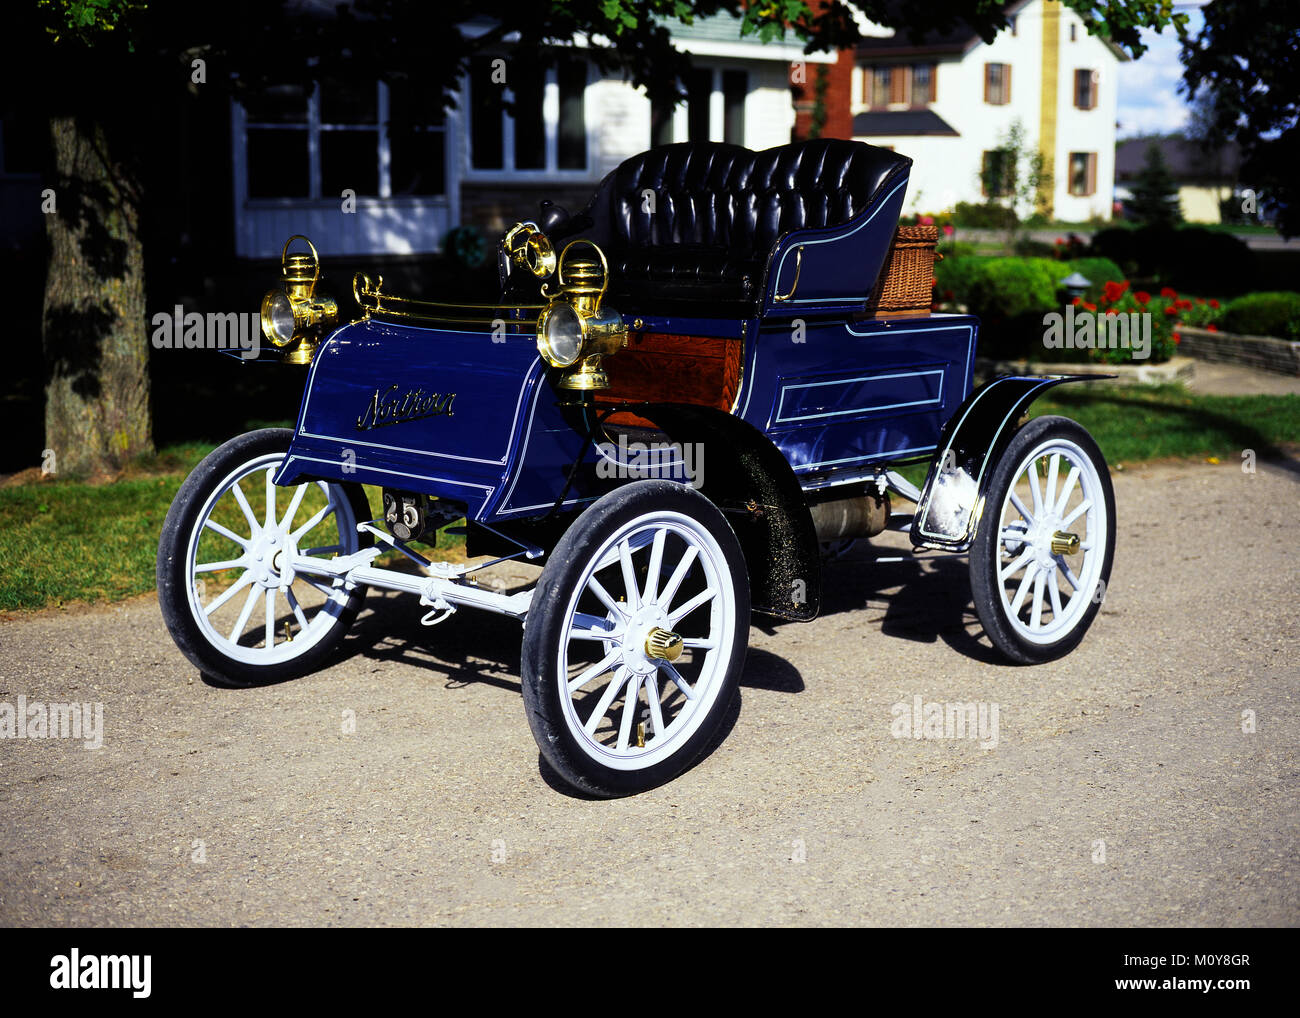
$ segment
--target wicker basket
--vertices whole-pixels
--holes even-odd
[[[880,315],[897,314],[928,314],[933,303],[934,262],[943,256],[936,254],[938,231],[934,225],[899,226],[876,286],[866,304],[866,312]]]

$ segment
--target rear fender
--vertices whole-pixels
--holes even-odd
[[[697,482],[703,493],[723,512],[742,545],[750,578],[752,611],[788,620],[811,621],[820,610],[821,561],[814,525],[798,481],[786,459],[768,439],[746,422],[714,408],[673,404],[638,406],[635,413],[651,421],[676,444],[694,444]]]
[[[1006,376],[995,379],[970,395],[945,425],[923,489],[910,533],[913,546],[965,552],[974,540],[993,466],[1023,423],[1021,419],[1032,402],[1050,388],[1060,384],[1114,377],[1094,375],[1062,375],[1058,376]]]

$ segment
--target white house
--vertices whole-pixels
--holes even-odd
[[[1022,123],[1029,146],[1040,151],[1051,174],[1051,192],[1042,196],[1051,216],[1064,221],[1110,218],[1112,212],[1119,61],[1127,58],[1116,46],[1088,34],[1077,15],[1057,0],[1030,0],[1009,5],[1010,26],[986,44],[970,29],[930,33],[915,44],[906,34],[881,34],[857,47],[851,87],[854,138],[899,151],[914,158],[907,210],[921,213],[951,210],[958,201],[980,203],[995,198],[981,184],[981,167],[997,164],[997,150],[1014,121]]]
[[[447,230],[464,222],[499,231],[521,217],[536,216],[538,199],[549,198],[574,209],[588,198],[602,177],[625,159],[657,143],[691,140],[732,141],[756,149],[789,142],[795,118],[789,83],[791,61],[833,62],[834,56],[805,57],[797,40],[764,44],[740,35],[740,19],[724,14],[673,28],[676,44],[693,55],[694,71],[684,86],[689,98],[672,110],[655,109],[645,92],[619,77],[600,73],[586,57],[586,40],[552,51],[536,67],[526,68],[504,51],[474,58],[455,109],[411,139],[391,136],[387,125],[398,104],[409,100],[381,82],[333,95],[321,89],[281,91],[251,109],[232,103],[231,123],[237,256],[251,258],[276,257],[289,234],[308,233],[324,255],[426,254],[440,250]]]

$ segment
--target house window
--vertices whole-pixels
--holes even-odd
[[[312,197],[312,150],[308,110],[312,93],[302,85],[274,86],[243,103],[246,114],[246,152],[249,198]]]
[[[984,100],[988,104],[1003,105],[1010,102],[1010,90],[1011,68],[1009,64],[997,63],[985,63]]]
[[[1017,35],[1017,15],[1012,15],[1008,18],[1011,35],[1015,38]]]
[[[1074,72],[1074,104],[1076,108],[1087,110],[1095,108],[1097,104],[1097,85],[1099,77],[1099,72],[1088,69],[1079,69]]]
[[[469,79],[470,100],[468,107],[471,170],[480,171],[530,172],[585,171],[588,163],[585,107],[588,67],[584,60],[561,57],[538,62],[511,61],[503,81],[501,58],[485,55],[471,60]]]
[[[884,107],[889,105],[892,73],[890,67],[875,67],[872,76],[874,83],[874,88],[870,100],[871,105],[875,107]]]
[[[916,106],[925,106],[935,101],[935,66],[930,64],[923,64],[912,67],[912,86],[911,105]]]
[[[1012,174],[1013,166],[1010,153],[1006,149],[985,150],[982,155],[980,179],[982,194],[990,198],[1004,197],[1012,194],[1014,187]]]
[[[685,82],[685,139],[694,142],[719,138],[728,143],[743,145],[745,141],[745,107],[749,91],[749,73],[742,70],[697,67],[691,71]],[[672,144],[677,138],[675,105],[669,101],[653,101],[651,109],[651,146]],[[717,122],[713,115],[715,94],[721,98],[721,121]]]
[[[1068,178],[1070,194],[1076,196],[1089,196],[1095,193],[1096,183],[1096,153],[1090,152],[1070,152],[1069,157],[1069,171]]]
[[[413,86],[393,84],[387,87],[388,113],[385,132],[381,134],[381,151],[386,139],[388,147],[389,194],[420,196],[446,194],[445,132],[446,128],[440,90],[418,91]]]
[[[1074,23],[1069,26],[1069,38],[1071,42],[1075,42],[1077,38],[1077,27]]]
[[[333,198],[350,189],[359,197],[390,197],[395,194],[442,195],[445,191],[444,159],[445,131],[440,96],[431,96],[414,108],[404,90],[381,83],[358,87],[332,84],[275,86],[244,100],[244,155],[249,199]],[[401,127],[390,124],[389,110],[400,106]]]

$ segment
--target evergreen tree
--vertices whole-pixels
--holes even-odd
[[[1153,142],[1148,145],[1144,166],[1135,177],[1130,188],[1131,196],[1127,204],[1133,218],[1144,225],[1172,226],[1182,222],[1182,218],[1176,184],[1157,143]]]

